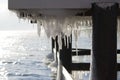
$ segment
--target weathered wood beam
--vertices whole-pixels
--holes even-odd
[[[63,41],[65,41],[63,37],[62,40],[62,49],[60,51],[60,57],[62,65],[66,68],[69,73],[71,73],[71,69],[72,57],[72,43],[71,42],[73,41],[70,41],[70,37],[73,37],[71,36],[69,37],[65,36],[66,40],[66,42]],[[69,47],[66,46],[65,43],[69,43]],[[68,41],[70,42],[67,42]]]
[[[52,37],[51,39],[52,49],[52,53],[55,51],[53,50],[55,47],[55,41]]]
[[[91,53],[91,51],[89,50],[79,50],[78,53],[78,55],[90,55]],[[72,56],[76,56],[76,52],[74,51],[72,51]]]
[[[89,71],[90,69],[90,63],[72,63],[71,69],[74,71]],[[120,63],[117,63],[117,71],[120,71]]]
[[[91,50],[92,49],[88,49],[78,48],[77,50]],[[72,50],[76,50],[77,49],[76,48],[72,48]]]
[[[120,63],[117,63],[117,71],[120,71]]]
[[[118,48],[117,53],[118,54],[120,54],[120,50]]]
[[[91,55],[91,50],[89,49],[77,49],[78,50],[78,55],[82,56],[83,55]],[[76,50],[74,47],[72,50],[72,56],[76,56],[76,51],[74,50]],[[118,48],[117,53],[118,54],[120,54],[120,50]]]
[[[94,3],[92,6],[93,16],[92,14],[93,28],[93,36],[92,41],[93,45],[92,43],[93,48],[92,55],[91,72],[91,76],[90,80],[117,80],[117,53],[116,55],[117,51],[117,16],[118,8],[118,4],[116,3],[110,6],[108,5],[105,6],[107,7],[102,7],[97,4]]]
[[[89,71],[90,69],[90,63],[72,63],[71,68],[72,70],[81,71],[79,70],[83,71],[85,70]]]

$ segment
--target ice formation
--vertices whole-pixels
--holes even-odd
[[[51,53],[47,55],[44,60],[44,63],[48,65],[53,61],[54,61],[54,55],[55,54]]]
[[[41,33],[41,27],[43,27],[46,34],[48,38],[53,38],[54,40],[56,36],[58,36],[58,40],[59,50],[62,49],[62,38],[64,38],[64,39],[65,44],[68,48],[69,46],[69,41],[72,41],[73,40],[68,39],[71,35],[72,33],[74,36],[75,43],[76,49],[76,55],[77,53],[77,45],[78,39],[82,31],[83,33],[83,30],[86,34],[87,35],[90,37],[92,32],[91,31],[92,25],[92,21],[91,16],[58,16],[42,15],[39,13],[32,11],[34,12],[24,10],[14,11],[16,12],[18,17],[21,19],[21,18],[26,20],[26,19],[30,20],[28,21],[32,23],[37,23],[38,26],[37,27],[38,34],[40,37]],[[54,73],[58,72],[58,74],[57,78],[60,78],[61,75],[59,75],[60,72],[59,71],[61,70],[60,66],[57,65],[60,65],[59,59],[56,59],[56,55],[54,50],[54,57],[55,60],[48,66],[53,68],[52,69],[52,70]],[[118,18],[118,35],[120,35],[120,18]],[[70,40],[68,41],[65,40]],[[67,39],[66,38],[67,35]],[[58,56],[58,53],[57,54]]]
[[[118,17],[117,24],[117,31],[119,37],[120,35],[120,17]]]
[[[42,15],[39,13],[34,11],[26,10],[19,10],[17,11],[16,9],[15,13],[16,12],[18,17],[21,19],[21,18],[26,20],[26,19],[30,20],[28,21],[33,23],[36,22],[38,26],[37,27],[38,34],[40,37],[41,33],[41,27],[43,27],[48,38],[53,38],[54,40],[57,35],[58,37],[59,50],[60,49],[62,49],[62,43],[61,38],[64,38],[65,42],[65,44],[68,48],[69,44],[67,40],[67,44],[66,41],[65,35],[66,37],[67,35],[67,38],[73,34],[75,39],[74,39],[76,43],[75,46],[76,44],[76,49],[77,47],[77,42],[78,38],[80,35],[81,31],[84,31],[82,30],[86,31],[87,34],[87,35],[91,34],[87,32],[89,31],[87,31],[86,30],[91,28],[92,24],[92,21],[90,16],[68,16],[70,15],[66,16],[58,16]],[[70,39],[66,39],[68,40]]]

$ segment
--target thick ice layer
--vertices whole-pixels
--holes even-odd
[[[21,11],[16,11],[18,17],[24,19],[32,20],[32,21],[36,20],[38,25],[37,29],[39,30],[37,30],[38,32],[39,37],[41,33],[41,27],[43,27],[48,38],[54,37],[53,38],[54,40],[57,35],[58,37],[59,50],[60,49],[62,49],[62,38],[64,38],[65,42],[65,44],[68,48],[69,46],[69,39],[66,40],[68,40],[66,44],[66,41],[65,36],[67,36],[67,38],[73,33],[75,37],[74,36],[76,43],[76,49],[77,47],[77,42],[78,38],[80,35],[81,31],[85,31],[84,32],[86,31],[86,34],[89,35],[90,33],[89,34],[88,29],[90,29],[92,25],[92,21],[90,16],[46,16],[42,15],[37,12],[32,11],[32,12],[28,10],[29,11],[25,10],[19,10]]]
[[[67,38],[73,33],[73,35],[75,36],[76,46],[77,49],[77,42],[79,35],[80,37],[80,32],[84,30],[87,34],[89,36],[90,33],[89,32],[90,27],[92,26],[91,23],[92,25],[91,17],[80,17],[76,16],[70,17],[72,16],[66,17],[57,17],[53,16],[55,17],[51,16],[53,17],[47,16],[49,17],[39,17],[38,21],[37,19],[38,23],[36,24],[41,25],[37,27],[43,26],[45,30],[46,34],[48,37],[48,38],[53,37],[54,39],[57,35],[58,37],[59,50],[60,49],[62,49],[62,43],[61,38],[63,37],[65,41],[65,44],[68,48],[69,44],[69,39],[67,39],[67,43],[66,42],[65,36],[67,36]],[[40,31],[41,28],[37,28],[40,29],[37,31]],[[39,33],[40,35],[40,32],[38,32]]]

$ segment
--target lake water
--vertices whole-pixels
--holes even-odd
[[[51,42],[44,36],[38,37],[36,31],[0,31],[0,80],[51,80],[51,72],[48,68],[43,62],[45,56],[51,52],[51,45],[50,47]]]
[[[36,31],[0,31],[0,80],[52,80],[52,73],[50,69],[44,64],[44,60],[47,54],[51,53],[51,40],[47,38],[45,34],[42,34],[41,37],[38,36]],[[90,35],[85,36],[84,32],[80,38],[79,36],[78,43],[79,44],[78,47],[81,48],[91,48],[92,45],[91,40],[92,40]],[[89,72],[78,72],[79,75],[77,77],[82,77],[82,79],[83,80],[88,80],[89,74]],[[85,61],[89,62],[90,61],[90,57],[88,56],[84,56],[84,57],[77,59],[78,58],[74,58],[79,61],[79,59],[83,59],[80,61],[87,62]],[[73,43],[72,46],[75,47],[75,42],[73,39]],[[120,80],[120,73],[118,73],[118,80]],[[118,62],[120,62],[120,56],[118,56]],[[120,48],[120,46],[118,43],[118,48]],[[119,41],[120,41],[119,37],[118,40]],[[81,80],[80,78],[77,79],[80,80]],[[74,34],[73,37],[74,39]],[[81,75],[83,76],[80,76]]]

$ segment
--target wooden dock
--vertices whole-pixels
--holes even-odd
[[[68,0],[70,1],[66,0],[32,0],[9,0],[9,3],[8,8],[12,10],[18,10],[19,12],[22,10],[28,11],[28,13],[30,9],[30,15],[32,14],[32,10],[36,15],[37,12],[37,15],[30,18],[40,17],[41,15],[46,17],[46,15],[63,17],[68,16],[91,16],[92,22],[92,53],[91,55],[91,50],[79,49],[78,55],[76,56],[90,55],[92,56],[91,60],[92,60],[90,64],[90,62],[86,63],[82,63],[78,62],[79,63],[73,63],[72,58],[74,55],[75,57],[75,50],[74,48],[72,52],[72,39],[71,41],[72,36],[68,35],[66,35],[63,31],[61,32],[57,31],[62,35],[66,37],[66,41],[64,41],[63,37],[60,36],[59,37],[61,37],[62,48],[62,49],[59,50],[59,46],[60,47],[58,44],[58,35],[56,35],[56,38],[55,40],[52,40],[52,51],[54,47],[55,49],[56,47],[56,55],[58,51],[59,53],[58,61],[60,58],[60,64],[65,68],[62,68],[64,73],[64,71],[70,74],[69,77],[73,74],[73,71],[87,71],[91,70],[90,73],[91,75],[90,80],[117,80],[117,71],[120,71],[120,63],[117,63],[117,54],[119,54],[120,52],[120,50],[117,50],[117,19],[120,14],[120,10],[119,3],[120,5],[120,0]],[[69,47],[66,46],[65,43],[69,43]],[[22,18],[27,17],[28,17],[28,15],[26,16],[22,16]],[[62,73],[61,73],[64,77],[66,75]],[[60,79],[60,75],[57,77],[59,77],[58,80]],[[66,24],[69,25],[70,22]],[[55,36],[51,36],[51,37],[55,37]],[[59,26],[58,24],[56,27]],[[63,28],[66,27],[65,25]],[[61,71],[61,67],[60,70],[58,71]],[[75,80],[78,78],[74,77],[76,78]],[[91,67],[90,65],[91,63]]]
[[[77,62],[75,63],[71,63],[71,74],[66,70],[64,66],[63,65],[62,75],[63,73],[64,77],[67,77],[63,79],[68,80],[88,80],[90,72],[90,61],[89,63],[87,62],[80,62],[82,63]],[[78,55],[81,56],[90,56],[91,52],[91,50],[89,49],[78,49]],[[72,52],[72,57],[76,56],[75,50],[73,47]],[[117,63],[117,71],[120,71],[120,63]],[[120,50],[117,50],[117,54],[119,55],[120,54]]]
[[[85,80],[89,78],[90,70],[90,60],[91,56],[90,56],[92,51],[90,50],[92,49],[77,49],[77,56],[76,54],[76,50],[75,48],[71,48],[73,47],[71,46],[70,45],[68,49],[64,44],[64,39],[63,41],[63,46],[62,46],[63,48],[60,52],[60,58],[62,65],[62,70],[61,68],[62,74],[61,72],[62,78],[62,80]],[[52,39],[52,49],[55,48],[55,43],[57,47],[56,48],[56,52],[59,51],[58,47],[57,36],[55,40]],[[86,57],[84,56],[89,56],[89,61],[85,62],[86,61],[82,62],[82,58],[80,59],[79,57],[84,57],[82,56]],[[117,63],[117,71],[120,71],[120,63]],[[79,58],[76,59],[80,61],[75,62],[74,60],[73,62],[73,57],[77,57],[76,56]],[[120,49],[118,49],[117,52],[118,56],[120,53]],[[67,39],[66,40],[67,42]],[[83,75],[84,74],[86,75]]]

